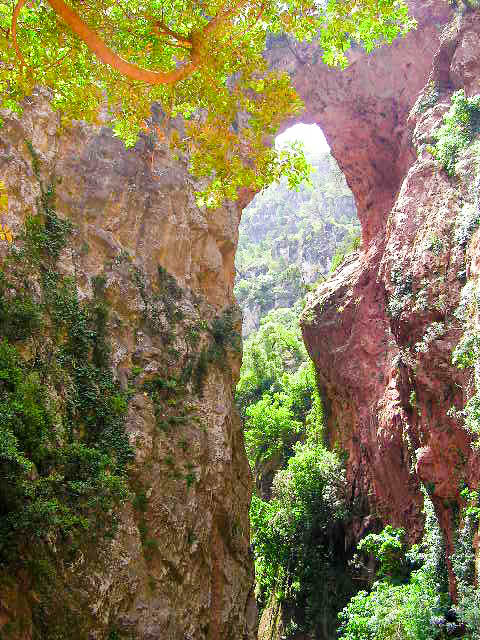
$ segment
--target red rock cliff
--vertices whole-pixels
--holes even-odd
[[[371,507],[387,522],[404,526],[414,540],[422,528],[420,484],[424,484],[431,494],[451,553],[453,542],[454,519],[461,505],[459,492],[464,484],[478,485],[478,463],[471,447],[471,437],[455,414],[472,393],[470,375],[452,365],[452,353],[466,327],[456,314],[466,277],[475,282],[478,270],[478,238],[474,235],[466,251],[455,238],[462,206],[477,206],[476,166],[472,152],[465,152],[457,165],[457,177],[451,180],[425,149],[432,141],[432,132],[440,123],[455,90],[464,87],[468,96],[477,93],[480,80],[480,16],[474,12],[456,16],[439,42],[439,28],[449,17],[449,9],[442,2],[424,3],[418,32],[367,59],[359,58],[339,81],[335,72],[318,72],[318,82],[303,92],[310,117],[322,127],[356,197],[363,233],[363,250],[352,257],[312,297],[302,319],[303,336],[317,369],[328,412],[328,438],[349,452],[348,471],[354,492],[368,497]],[[297,83],[301,92],[308,82],[302,76]],[[412,110],[418,92],[429,81]]]

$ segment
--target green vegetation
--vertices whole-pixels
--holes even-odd
[[[268,313],[261,321],[261,325],[259,331],[249,337],[244,344],[243,360],[240,379],[236,391],[236,396],[242,415],[246,416],[246,409],[262,398],[263,394],[268,392],[272,397],[276,393],[284,392],[292,377],[302,364],[307,362],[307,354],[302,340],[295,310],[289,309],[277,309]]]
[[[258,603],[263,607],[274,599],[282,603],[287,629],[315,633],[325,624],[334,624],[337,611],[354,592],[347,567],[344,540],[340,533],[347,511],[346,486],[342,461],[337,454],[327,451],[323,443],[323,409],[316,387],[313,365],[308,361],[299,331],[295,312],[290,309],[278,309],[269,313],[262,321],[260,329],[246,341],[244,361],[237,390],[237,400],[245,419],[245,438],[250,463],[261,485],[263,465],[273,463],[277,471],[273,480],[272,498],[269,502],[254,495],[251,508],[252,542],[254,547]]]
[[[361,540],[357,546],[357,551],[373,555],[378,562],[377,576],[380,578],[387,578],[391,581],[395,581],[404,574],[406,561],[405,554],[406,550],[405,539],[405,530],[401,529],[394,529],[391,525],[387,525],[380,534],[370,534]]]
[[[480,96],[467,97],[463,89],[452,94],[452,105],[443,118],[443,123],[434,134],[436,144],[431,150],[434,156],[450,177],[454,176],[456,163],[460,152],[468,147],[480,131]]]
[[[474,392],[468,400],[464,408],[458,415],[463,419],[465,428],[475,437],[475,443],[477,447],[480,434],[480,382],[478,378],[477,364],[480,358],[480,337],[475,325],[476,311],[478,307],[478,301],[477,284],[468,281],[462,291],[461,301],[456,313],[457,318],[463,323],[465,330],[461,339],[453,351],[452,358],[452,363],[461,369],[472,368],[473,374]]]
[[[321,404],[316,388],[314,373],[307,360],[295,322],[296,310],[276,309],[262,318],[259,331],[250,335],[245,344],[245,358],[236,397],[245,420],[245,440],[250,463],[255,474],[257,491],[251,506],[252,540],[255,557],[258,602],[262,608],[279,602],[285,638],[301,634],[323,638],[324,629],[334,630],[334,618],[338,614],[341,640],[443,640],[449,637],[480,638],[480,593],[475,576],[474,540],[480,520],[479,491],[463,490],[465,506],[462,515],[451,505],[458,530],[452,562],[458,585],[458,602],[454,606],[449,598],[443,541],[430,499],[425,491],[425,529],[421,544],[408,547],[405,531],[388,525],[382,531],[371,533],[358,543],[352,568],[352,549],[346,550],[343,534],[360,506],[348,501],[342,457],[324,447]],[[282,212],[281,206],[264,200],[266,215],[245,218],[250,239],[242,240],[237,293],[245,306],[257,304],[262,314],[277,303],[278,295],[272,274],[284,272],[296,259],[300,245],[289,238],[275,237],[268,211]],[[480,431],[480,408],[479,379],[480,339],[477,328],[479,292],[476,283],[466,282],[456,316],[464,326],[464,333],[452,356],[456,366],[471,369],[474,392],[463,410],[452,409],[452,415],[463,420],[465,428],[474,435],[477,448]],[[480,131],[480,97],[467,98],[463,92],[457,92],[436,136],[435,157],[451,177],[454,173],[462,152],[470,146]],[[398,318],[413,296],[412,274],[394,267],[390,275],[393,290],[387,307],[392,318]],[[465,250],[479,223],[478,200],[465,203],[454,225],[454,245]],[[427,352],[433,342],[444,336],[448,328],[443,322],[431,321],[422,339],[412,346],[418,354]],[[433,234],[425,240],[429,251],[438,256],[446,250],[443,239]],[[331,272],[344,260],[346,241],[333,258]],[[415,389],[410,392],[410,406],[418,411]]]
[[[476,574],[474,539],[480,523],[480,504],[478,488],[474,490],[465,485],[461,493],[462,505],[461,514],[458,506],[452,515],[457,526],[455,549],[451,559],[456,581],[458,598],[455,610],[464,627],[464,638],[480,638],[480,591]],[[463,334],[452,355],[452,362],[461,369],[472,369],[468,392],[470,396],[463,410],[451,407],[451,415],[462,421],[465,428],[473,437],[472,447],[478,449],[480,441],[480,384],[478,364],[480,359],[480,337],[477,326],[479,300],[478,283],[474,280],[467,280],[462,290],[460,302],[454,314],[463,327]],[[478,205],[479,197],[475,192],[474,203],[466,203],[457,217],[455,227],[455,242],[466,251],[471,238],[479,223]],[[475,126],[480,125],[480,97],[477,96],[475,103]],[[472,137],[479,131],[475,130]]]
[[[2,325],[0,353],[0,580],[3,588],[8,588],[9,580],[26,579],[34,596],[31,604],[34,639],[63,638],[67,636],[86,638],[85,627],[89,625],[88,608],[79,593],[64,588],[63,573],[81,558],[87,561],[92,548],[105,547],[116,531],[119,508],[131,497],[127,472],[133,453],[124,427],[130,393],[120,387],[113,374],[109,341],[110,313],[105,294],[105,280],[100,276],[91,281],[93,296],[80,300],[75,279],[61,274],[56,263],[69,241],[73,228],[70,222],[61,219],[56,215],[54,182],[44,185],[40,180],[38,159],[30,144],[33,168],[41,189],[37,212],[26,220],[23,231],[9,248],[0,272],[0,314]],[[21,631],[25,621],[22,616],[15,624],[15,631]]]
[[[225,369],[228,353],[230,349],[238,353],[241,351],[241,336],[236,328],[239,319],[236,311],[234,307],[228,307],[219,315],[215,317],[210,325],[205,325],[209,334],[209,340],[208,344],[202,348],[192,367],[192,372],[195,383],[195,391],[201,396],[203,392],[203,388],[209,365],[214,364]]]
[[[318,155],[309,155],[308,158],[315,170],[311,175],[312,187],[303,186],[297,191],[290,190],[285,179],[258,194],[242,214],[238,251],[236,257],[236,278],[235,293],[240,305],[262,316],[275,307],[293,306],[318,279],[328,274],[332,263],[332,258],[339,246],[343,255],[355,247],[349,246],[360,231],[353,197],[340,170],[329,152]]]
[[[353,592],[346,568],[344,541],[338,533],[346,514],[347,505],[345,477],[338,455],[327,451],[313,434],[305,443],[297,443],[285,469],[278,472],[274,481],[272,501],[266,502],[255,496],[252,502],[251,516],[258,596],[261,603],[266,604],[272,596],[296,613],[293,621],[298,631],[320,633],[324,620],[334,618],[337,611]]]
[[[280,391],[272,393],[264,393],[261,399],[246,408],[245,434],[246,448],[252,466],[264,462],[278,455],[284,462],[292,453],[292,447],[295,441],[305,432],[304,423],[307,416],[307,412],[311,407],[311,398],[315,391],[315,380],[312,365],[303,365],[295,374],[285,374],[280,382]],[[295,419],[303,416],[303,420]]]
[[[107,335],[108,313],[101,280],[93,282],[95,295],[91,302],[79,303],[74,280],[56,273],[55,263],[68,238],[72,226],[57,217],[53,207],[54,189],[43,187],[39,213],[26,221],[22,250],[11,250],[0,276],[0,313],[5,323],[0,349],[0,467],[3,480],[0,492],[0,563],[7,564],[18,560],[16,552],[35,539],[39,543],[49,541],[58,545],[68,542],[71,553],[87,540],[111,534],[115,526],[115,508],[128,497],[126,466],[133,454],[124,430],[128,398],[114,380],[109,361],[109,347]],[[33,355],[28,358],[23,355],[27,343]],[[35,277],[40,284],[40,294],[35,293]]]
[[[456,244],[460,246],[461,248],[466,249],[475,229],[480,225],[480,213],[478,208],[478,204],[465,203],[456,219],[455,224],[454,239]]]
[[[177,151],[189,153],[193,175],[209,181],[200,198],[203,203],[214,206],[226,198],[236,198],[240,186],[258,190],[286,173],[291,184],[299,184],[308,172],[304,157],[297,151],[278,151],[264,144],[264,137],[274,134],[281,122],[300,112],[301,104],[287,73],[269,71],[263,55],[268,34],[286,33],[301,40],[319,39],[326,64],[347,65],[346,52],[353,42],[361,42],[368,51],[409,31],[415,24],[402,0],[360,0],[353,6],[340,0],[324,4],[309,0],[294,0],[287,5],[271,0],[244,0],[232,5],[224,0],[208,0],[200,4],[194,0],[179,3],[153,0],[97,0],[81,7],[61,0],[32,3],[25,0],[3,0],[0,7],[0,107],[21,113],[23,99],[40,86],[49,88],[53,97],[53,106],[61,112],[64,126],[77,119],[96,123],[100,111],[106,103],[114,132],[130,146],[134,145],[141,130],[146,130],[154,144],[168,144]],[[147,124],[153,102],[161,104],[161,118]],[[178,114],[186,120],[185,131],[175,128],[173,121]],[[248,117],[244,127],[238,124],[246,119],[238,115],[246,113]]]
[[[412,290],[413,278],[411,273],[405,273],[405,270],[400,267],[393,267],[392,269],[390,278],[394,288],[388,302],[388,311],[392,318],[398,317],[402,312],[405,307],[412,299]]]
[[[256,477],[257,492],[251,506],[252,541],[255,559],[257,600],[261,608],[279,604],[285,638],[301,633],[316,637],[339,626],[340,637],[345,640],[385,640],[390,637],[405,640],[439,640],[461,633],[463,624],[474,631],[478,616],[476,608],[480,600],[471,578],[456,609],[452,608],[448,593],[443,542],[430,500],[425,493],[426,524],[422,544],[408,548],[404,531],[388,525],[379,533],[368,534],[355,549],[345,544],[345,532],[351,525],[351,519],[361,513],[361,505],[353,502],[347,492],[343,457],[325,448],[323,433],[323,413],[312,366],[308,361],[297,325],[295,309],[278,309],[267,314],[261,321],[260,329],[246,340],[244,361],[237,390],[237,400],[245,420],[245,439],[250,462]],[[399,304],[411,293],[408,280],[395,273]],[[445,329],[441,323],[432,323],[421,345],[422,350]],[[464,364],[470,366],[478,347],[475,341],[464,353]],[[470,539],[461,547],[471,553],[466,563],[472,566],[472,548]],[[476,529],[474,523],[469,530],[471,537]],[[377,568],[372,576],[372,558]],[[416,405],[413,391],[410,402]],[[479,507],[474,514],[478,519]]]
[[[480,522],[480,508],[479,493],[466,488],[461,492],[465,503],[455,545],[455,551],[452,557],[452,563],[457,583],[458,599],[456,610],[459,616],[472,638],[478,638],[480,634],[480,589],[476,580],[475,571],[475,561],[474,538]]]
[[[343,640],[384,640],[388,638],[396,638],[408,640],[432,640],[458,634],[461,628],[451,607],[447,591],[446,571],[444,564],[444,551],[442,537],[433,510],[433,506],[425,494],[426,523],[422,543],[408,550],[404,542],[404,531],[387,526],[381,533],[367,536],[358,546],[359,552],[372,554],[378,562],[377,579],[369,591],[359,591],[339,615],[341,623],[340,636]]]
[[[27,576],[35,595],[33,614],[36,639],[65,638],[65,629],[71,630],[74,638],[84,638],[89,624],[85,569],[100,550],[105,551],[116,532],[118,512],[126,501],[131,501],[148,570],[159,546],[149,522],[149,488],[140,470],[133,474],[130,466],[134,453],[124,427],[130,396],[137,391],[151,396],[157,427],[152,436],[168,442],[168,451],[161,462],[166,483],[172,479],[183,493],[194,492],[199,476],[197,459],[178,464],[176,452],[186,452],[190,445],[184,425],[202,425],[190,400],[212,368],[226,370],[229,355],[240,348],[239,315],[236,308],[228,308],[207,320],[199,320],[197,306],[204,303],[182,291],[174,277],[161,267],[151,283],[125,251],[105,266],[105,272],[91,280],[91,297],[81,296],[75,277],[63,275],[58,259],[64,257],[74,227],[58,217],[55,208],[55,189],[40,182],[39,160],[31,147],[32,160],[41,189],[37,212],[26,220],[25,227],[9,249],[0,272],[0,318],[2,325],[0,348],[0,583],[5,586],[11,574],[18,582],[18,575]],[[107,277],[112,271],[134,286],[141,299],[135,329],[165,347],[158,350],[158,373],[147,367],[141,351],[134,354],[129,377],[119,368],[120,385],[114,374],[109,336],[114,322],[124,321],[109,311]],[[176,347],[185,336],[185,367]],[[82,568],[65,582],[65,573],[81,562]],[[150,589],[156,584],[150,575]]]

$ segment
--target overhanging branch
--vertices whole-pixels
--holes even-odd
[[[142,68],[125,60],[110,49],[96,33],[62,0],[47,0],[56,14],[62,18],[71,29],[87,46],[90,51],[95,54],[97,58],[123,75],[131,79],[144,82],[150,85],[172,85],[192,74],[198,66],[192,50],[192,61],[179,68],[168,72],[154,71]],[[17,23],[20,12],[28,0],[19,0],[13,12],[11,33],[16,54],[22,65],[27,66],[17,40]]]

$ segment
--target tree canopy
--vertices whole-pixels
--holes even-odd
[[[267,33],[284,33],[302,40],[319,39],[325,63],[343,66],[347,63],[346,52],[354,40],[362,43],[367,51],[409,30],[414,23],[403,0],[246,0],[0,0],[0,107],[20,112],[22,99],[30,94],[37,84],[52,89],[54,107],[60,110],[65,125],[77,118],[96,123],[101,105],[107,103],[114,132],[132,147],[149,117],[151,104],[156,101],[162,105],[165,121],[161,133],[172,146],[188,153],[193,174],[206,180],[202,200],[213,207],[226,197],[235,198],[240,187],[259,189],[285,173],[293,185],[304,176],[306,163],[301,153],[274,150],[264,144],[266,136],[273,135],[284,118],[298,113],[302,106],[287,74],[268,70],[263,55]],[[173,129],[165,124],[179,114],[187,121],[184,129]]]

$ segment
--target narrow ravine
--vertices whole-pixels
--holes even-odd
[[[480,636],[480,390],[479,275],[480,11],[473,1],[411,0],[408,8],[418,23],[415,30],[370,54],[354,43],[346,70],[326,67],[317,42],[299,43],[287,34],[268,35],[264,59],[273,71],[286,71],[305,106],[279,125],[285,140],[300,123],[313,172],[311,185],[290,192],[285,181],[261,192],[262,180],[215,208],[207,208],[201,167],[217,160],[218,130],[207,128],[211,154],[170,144],[198,121],[171,119],[166,130],[164,113],[155,106],[128,150],[102,120],[64,122],[53,107],[51,91],[37,86],[22,102],[23,112],[1,110],[0,140],[0,640],[479,640]],[[36,1],[23,6],[24,16],[41,16],[46,4]],[[235,176],[226,171],[218,186],[235,195]],[[245,124],[241,118],[231,123],[230,142]],[[202,160],[195,179],[189,169],[191,159]],[[255,136],[264,141],[266,132],[256,121]],[[30,37],[22,17],[23,43]]]
[[[281,137],[293,139],[297,130],[306,145],[307,156],[313,167],[312,184],[294,192],[284,183],[273,185],[255,198],[242,214],[236,263],[236,294],[243,311],[243,332],[245,337],[241,375],[237,388],[236,399],[243,418],[247,453],[254,477],[255,490],[250,511],[256,578],[256,596],[260,614],[258,638],[262,640],[293,638],[306,633],[316,638],[335,638],[338,625],[338,613],[366,580],[350,569],[355,540],[349,532],[353,519],[361,514],[361,506],[350,504],[342,452],[327,450],[324,428],[324,408],[317,389],[314,366],[307,354],[300,331],[299,318],[306,304],[306,297],[360,247],[360,230],[353,197],[318,128],[312,125],[304,128],[294,127]]]

